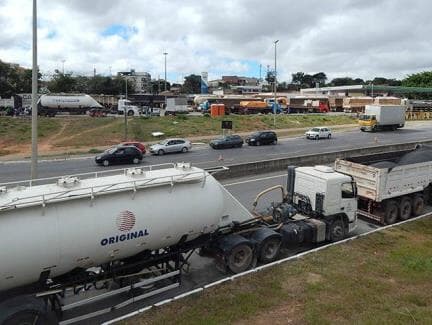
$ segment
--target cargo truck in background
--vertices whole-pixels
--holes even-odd
[[[341,240],[356,227],[356,188],[353,178],[324,166],[289,168],[287,187],[280,185],[269,188],[258,194],[250,211],[240,204],[208,171],[182,163],[128,169],[89,174],[5,184],[0,185],[0,245],[8,248],[0,250],[0,324],[50,324],[62,320],[70,323],[121,308],[135,301],[178,287],[181,279],[181,273],[196,248],[203,254],[214,258],[215,266],[228,273],[240,273],[258,264],[276,260],[282,248],[302,244]],[[258,202],[274,190],[281,194],[280,200],[261,212],[257,212]],[[73,295],[85,294],[91,289],[103,292],[90,298],[77,300]],[[127,299],[116,305],[111,305],[110,298],[126,293]],[[82,305],[88,305],[93,313],[77,316]],[[105,302],[108,307],[97,310]],[[68,297],[75,300],[68,304]]]
[[[45,116],[53,117],[60,113],[66,113],[71,115],[75,115],[86,114],[88,110],[95,109],[101,109],[104,107],[90,96],[85,94],[45,94],[40,97],[37,103],[38,105],[38,115]]]
[[[361,131],[372,131],[372,132],[384,130],[395,130],[404,127],[405,123],[405,113],[406,109],[405,106],[397,105],[366,105],[364,113],[359,116],[359,121],[358,121]]]
[[[335,171],[351,176],[357,185],[358,197],[358,215],[375,220],[383,224],[392,224],[398,221],[402,221],[424,213],[425,205],[431,200],[432,168],[432,147],[421,145],[412,150],[397,151],[336,160],[335,165]]]
[[[165,115],[170,115],[185,114],[189,112],[187,102],[187,98],[185,97],[177,97],[175,98],[167,98],[166,103],[165,111]]]
[[[118,106],[117,111],[119,115],[124,115],[126,110],[127,117],[128,116],[140,116],[142,113],[142,109],[139,107],[135,105],[133,105],[131,101],[126,99],[119,99],[118,102]]]

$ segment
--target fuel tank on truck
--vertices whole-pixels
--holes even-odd
[[[0,187],[0,270],[0,291],[37,282],[42,272],[48,271],[51,278],[64,274],[76,268],[88,268],[134,255],[144,250],[154,250],[174,245],[186,236],[186,241],[191,240],[203,234],[212,232],[235,221],[241,222],[252,218],[250,212],[244,207],[212,176],[204,170],[185,164],[170,164],[170,168],[152,167],[136,168],[52,179],[39,180],[44,185],[34,185],[35,181],[24,186],[8,185]]]
[[[43,107],[52,108],[79,108],[83,107],[94,108],[102,108],[103,106],[98,103],[95,99],[90,96],[86,94],[45,94],[40,97],[39,102]]]

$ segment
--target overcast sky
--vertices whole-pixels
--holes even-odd
[[[186,75],[208,71],[210,80],[226,75],[259,76],[261,63],[263,76],[269,64],[274,69],[274,41],[279,40],[277,47],[277,68],[279,81],[290,80],[291,73],[301,71],[308,73],[325,72],[329,78],[347,76],[368,79],[378,76],[397,78],[403,78],[408,74],[432,69],[432,18],[432,2],[427,0],[295,0],[230,0],[185,0],[181,1],[167,0],[38,0],[38,60],[42,71],[48,74],[57,69],[61,70],[63,59],[65,71],[77,74],[92,74],[95,67],[98,74],[107,75],[131,69],[150,72],[154,78],[164,76],[164,59],[163,52],[167,52],[168,81],[178,82]],[[18,63],[27,67],[31,67],[31,28],[32,0],[0,0],[0,60]]]

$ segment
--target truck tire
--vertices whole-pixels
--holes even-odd
[[[254,253],[252,247],[246,243],[241,243],[232,249],[227,257],[227,266],[231,272],[235,273],[235,274],[243,272],[250,268],[252,264],[254,257]]]
[[[127,113],[128,116],[133,116],[134,115],[134,111],[133,110],[129,110]]]
[[[424,213],[424,199],[423,195],[419,195],[419,194],[414,196],[412,204],[412,215],[414,216],[418,216]]]
[[[269,263],[275,260],[278,256],[280,251],[281,243],[282,242],[280,237],[269,237],[262,242],[259,250],[257,256],[258,254],[258,260],[263,263]]]
[[[346,236],[346,228],[344,223],[342,219],[338,218],[332,221],[329,228],[329,240],[332,242],[336,242],[341,240],[345,238]]]
[[[385,205],[384,218],[384,223],[387,225],[392,224],[396,222],[398,217],[398,206],[396,202],[397,201],[392,200],[388,200]]]
[[[405,197],[402,198],[400,203],[399,206],[399,219],[403,221],[404,220],[406,220],[410,218],[412,213],[412,203],[410,198],[405,196]]]
[[[44,301],[35,297],[25,296],[17,296],[0,304],[0,324],[5,325],[23,325],[27,324],[36,325],[53,325],[58,323],[54,314],[47,311]]]

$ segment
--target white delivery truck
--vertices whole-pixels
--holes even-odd
[[[249,212],[207,171],[182,163],[126,169],[64,177],[5,184],[0,184],[0,318],[0,324],[51,324],[61,320],[70,323],[123,307],[134,301],[178,287],[182,268],[196,248],[213,257],[219,268],[232,273],[240,273],[254,266],[257,262],[266,263],[277,258],[281,247],[310,243],[341,240],[355,227],[356,193],[352,177],[334,171],[328,167],[308,167],[290,168],[286,193],[284,186],[275,186],[260,193],[255,201],[254,207],[262,196],[273,190],[282,192],[281,201],[273,204],[266,213]],[[88,306],[93,313],[77,316],[78,307],[96,302],[97,306]],[[76,296],[91,289],[103,292],[77,301]],[[117,305],[110,305],[113,295],[126,295],[126,300]],[[101,307],[100,303],[107,303],[108,307]],[[69,319],[70,311],[76,312]],[[75,301],[68,303],[67,297]]]
[[[364,114],[360,115],[359,120],[359,124],[361,131],[371,131],[373,132],[383,130],[395,130],[404,127],[405,123],[405,115],[406,107],[398,105],[366,105]]]
[[[432,179],[432,148],[424,145],[411,150],[397,151],[335,160],[335,171],[351,176],[357,184],[358,194],[358,215],[376,220],[383,224],[392,224],[399,220],[405,220],[411,217],[421,215],[424,211],[425,205],[430,199]]]
[[[187,98],[185,97],[178,97],[174,98],[167,98],[166,102],[165,115],[172,115],[188,113],[189,112],[187,104]]]

